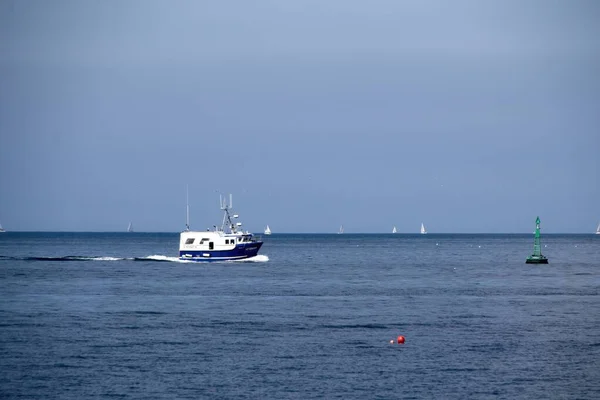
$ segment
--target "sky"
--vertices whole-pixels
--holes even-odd
[[[342,223],[346,233],[390,232],[394,224],[401,233],[417,233],[422,222],[430,233],[531,233],[538,214],[547,233],[592,233],[600,221],[600,3],[596,1],[494,0],[473,1],[321,0],[276,1],[130,0],[121,2],[82,0],[0,0],[0,223],[8,231],[125,231],[130,221],[136,231],[177,232],[185,227],[186,185],[189,189],[190,227],[203,230],[221,222],[218,193],[233,194],[234,206],[246,228],[257,233],[269,224],[274,233],[336,232]]]

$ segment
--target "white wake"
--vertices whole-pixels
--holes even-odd
[[[141,261],[157,261],[166,262],[189,263],[207,262],[209,260],[185,260],[175,256],[155,255],[157,254],[144,257],[135,257],[127,258],[103,256],[101,257],[78,257],[74,256],[64,257],[65,260],[97,261],[122,261],[126,260]],[[213,260],[212,263],[227,262],[268,262],[270,258],[266,255],[259,255],[250,258],[235,260]]]
[[[183,260],[178,257],[167,256],[161,255],[152,255],[142,258],[144,259],[156,261],[167,261],[172,262],[189,263],[194,261],[188,260]]]
[[[239,260],[235,260],[235,262],[267,262],[269,261],[269,257],[266,255],[258,255],[256,256],[244,259]]]

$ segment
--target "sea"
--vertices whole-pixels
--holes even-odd
[[[600,399],[600,235],[542,235],[542,253],[550,259],[547,265],[524,264],[533,249],[533,235],[493,234],[274,234],[266,237],[258,257],[245,261],[208,263],[178,261],[178,233],[50,233],[9,232],[0,234],[0,399],[507,399]]]

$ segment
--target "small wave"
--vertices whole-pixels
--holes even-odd
[[[136,311],[108,311],[104,312],[105,314],[122,316],[125,317],[148,316],[166,315],[169,313],[160,311],[153,311],[149,310],[147,311],[140,310]]]
[[[79,368],[79,366],[77,365],[62,363],[57,363],[52,366],[52,367],[59,368]]]
[[[487,371],[490,369],[485,367],[481,368],[471,368],[467,367],[465,368],[446,368],[442,369],[442,371],[449,372],[470,372]]]
[[[379,324],[343,324],[337,325],[327,324],[323,324],[325,325],[321,325],[321,327],[329,329],[388,329],[388,326]]]

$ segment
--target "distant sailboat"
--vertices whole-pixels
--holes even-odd
[[[267,235],[271,235],[272,232],[271,231],[269,225],[267,225],[264,231],[264,234]]]
[[[1,224],[0,225],[0,233],[2,233],[6,232],[5,229],[4,230]]]
[[[344,233],[344,229],[342,224],[339,229],[338,234],[342,234]]]
[[[130,222],[127,229],[127,232],[133,232],[133,230],[132,223]]]
[[[421,224],[420,233],[422,234],[426,234],[427,232],[425,228],[423,223]]]
[[[595,234],[600,235],[600,223],[599,223],[596,230]],[[0,227],[1,229],[1,225]]]
[[[393,226],[392,234],[393,232],[393,234],[397,233],[397,230],[395,226]]]

